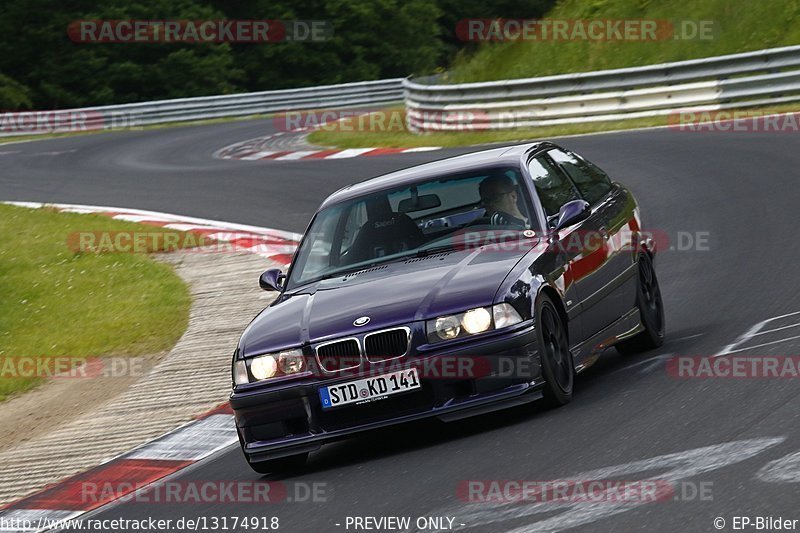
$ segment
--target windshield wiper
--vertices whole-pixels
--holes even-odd
[[[324,274],[316,278],[317,281],[322,280],[329,279],[337,277],[344,277],[361,271],[372,267],[375,263],[371,263],[357,268],[347,269],[338,270]]]
[[[416,257],[423,257],[439,253],[447,252],[457,250],[462,248],[464,244],[449,243],[451,244],[446,244],[418,249],[413,255]]]
[[[357,267],[346,269],[336,270],[322,275],[315,279],[320,280],[329,279],[337,277],[343,277],[384,264],[390,263],[407,258],[411,254],[404,254],[399,256],[387,256],[384,258],[378,258],[372,261],[362,264]]]

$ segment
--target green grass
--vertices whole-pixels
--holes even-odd
[[[390,147],[411,147],[434,146],[446,147],[467,146],[503,142],[541,140],[562,136],[640,128],[664,126],[668,125],[669,116],[662,116],[616,121],[589,123],[578,123],[534,128],[497,131],[466,131],[443,133],[438,132],[419,134],[411,133],[404,127],[400,129],[395,128],[390,131],[356,131],[358,127],[349,127],[347,121],[338,129],[323,129],[312,132],[309,137],[309,142],[322,146],[334,146],[344,148]],[[742,109],[743,112],[778,113],[800,110],[800,102],[778,106]],[[380,113],[402,112],[402,108],[390,108]],[[368,120],[364,118],[364,123],[369,124]]]
[[[483,44],[472,54],[464,53],[457,57],[447,77],[447,82],[468,82],[540,76],[635,66],[756,50],[800,43],[800,0],[774,0],[755,2],[748,0],[562,0],[544,17],[555,19],[627,19],[714,20],[714,32],[711,40],[600,41],[523,41]]]
[[[50,209],[32,209],[0,204],[0,353],[0,357],[101,356],[135,356],[158,353],[170,349],[186,330],[191,300],[188,288],[169,266],[155,261],[146,253],[89,253],[78,251],[68,245],[68,241],[76,232],[101,231],[163,232],[169,230],[114,220],[105,216],[63,213]],[[40,380],[0,376],[0,400],[33,386]],[[149,243],[148,250],[155,251]]]
[[[675,24],[682,20],[713,21],[713,40],[605,41],[521,41],[502,43],[484,43],[471,53],[463,53],[457,57],[451,70],[444,74],[444,82],[457,83],[540,76],[644,65],[754,50],[800,43],[800,0],[773,0],[757,3],[741,0],[561,0],[545,19],[630,19],[667,20]],[[377,147],[461,146],[549,138],[560,136],[667,125],[668,116],[604,122],[572,124],[502,131],[465,131],[446,133],[413,134],[402,128],[393,128],[389,131],[366,131],[372,128],[340,128],[312,132],[309,139],[314,144],[346,148]],[[769,111],[794,111],[800,109],[800,103],[771,107]]]

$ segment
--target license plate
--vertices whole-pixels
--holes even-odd
[[[392,395],[420,388],[420,384],[416,367],[404,370],[345,383],[320,388],[319,393],[322,405],[326,409],[356,403],[365,403],[382,399]]]

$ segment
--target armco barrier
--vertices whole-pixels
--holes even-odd
[[[700,59],[628,68],[533,78],[458,84],[444,84],[441,76],[403,80],[403,86],[409,124],[411,131],[455,131],[467,129],[506,129],[570,123],[616,120],[663,115],[682,110],[708,110],[768,105],[800,100],[800,45]]]
[[[402,78],[294,89],[157,101],[52,111],[41,111],[10,113],[0,113],[0,137],[6,137],[63,131],[116,129],[134,126],[234,117],[299,110],[384,104],[402,101]]]

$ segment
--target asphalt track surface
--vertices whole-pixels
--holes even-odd
[[[307,470],[283,480],[292,492],[299,484],[323,483],[326,502],[169,504],[127,502],[98,511],[96,518],[278,516],[282,531],[344,531],[347,516],[409,516],[451,516],[456,526],[469,531],[529,531],[570,529],[574,531],[717,531],[712,520],[722,516],[731,531],[734,516],[800,518],[800,455],[800,394],[798,379],[677,379],[666,372],[663,355],[713,355],[763,320],[800,311],[798,224],[798,141],[793,134],[705,133],[653,130],[562,139],[561,144],[587,156],[633,190],[641,205],[646,226],[666,232],[676,244],[680,231],[707,239],[699,249],[662,251],[657,262],[668,322],[668,340],[660,350],[627,359],[608,351],[595,366],[577,379],[574,402],[555,411],[529,405],[451,424],[416,423],[329,445],[311,457]],[[219,161],[209,155],[219,147],[270,132],[271,121],[266,120],[132,132],[109,133],[0,146],[0,180],[0,199],[81,203],[150,209],[302,232],[312,212],[326,195],[349,182],[470,149],[333,161],[275,162]],[[467,503],[458,498],[459,483],[468,480],[577,480],[601,477],[634,480],[646,477],[672,481],[677,492],[664,501],[640,505],[630,502],[539,506],[535,503]],[[766,322],[755,336],[734,347],[738,355],[794,355],[800,346],[800,314]],[[179,481],[254,481],[263,479],[249,469],[235,446],[176,475]]]

